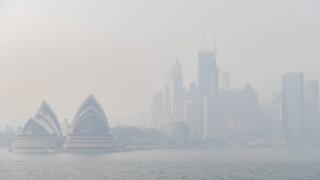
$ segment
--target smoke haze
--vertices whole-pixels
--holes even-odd
[[[217,0],[177,1],[165,0],[159,1],[137,0],[76,1],[66,0],[51,1],[31,0],[0,0],[0,112],[1,116],[0,124],[23,124],[27,118],[32,116],[42,99],[46,99],[57,113],[60,119],[67,118],[71,119],[82,100],[89,94],[94,94],[100,101],[109,116],[111,124],[121,123],[128,124],[142,124],[139,115],[149,110],[152,95],[163,87],[165,70],[178,56],[183,66],[185,86],[196,80],[198,51],[201,45],[201,35],[204,29],[214,27],[218,46],[218,65],[231,73],[231,86],[242,88],[248,82],[256,89],[263,101],[269,101],[272,92],[280,92],[280,75],[290,71],[306,71],[306,79],[320,79],[319,67],[314,65],[320,58],[319,51],[320,33],[320,3],[316,0],[263,0],[257,1]]]

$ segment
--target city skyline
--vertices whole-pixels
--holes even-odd
[[[236,179],[272,180],[301,179],[318,180],[320,159],[320,32],[320,0],[116,0],[0,0],[0,179],[45,179],[49,180],[64,179],[90,180],[99,179],[137,179],[141,180],[158,179],[204,179]]]
[[[195,81],[197,77],[197,56],[201,47],[202,33],[204,29],[215,29],[218,46],[217,60],[222,69],[230,72],[231,87],[243,88],[248,82],[254,87],[263,101],[271,101],[272,92],[280,92],[280,78],[285,72],[300,71],[306,72],[306,79],[320,79],[317,68],[313,63],[319,58],[317,43],[319,39],[318,2],[310,0],[289,2],[263,1],[263,5],[252,2],[250,8],[237,1],[203,1],[197,3],[183,2],[185,6],[178,11],[182,12],[176,15],[176,9],[182,2],[173,2],[165,1],[152,4],[144,1],[123,3],[114,1],[89,3],[80,0],[77,4],[59,1],[47,3],[35,1],[31,2],[15,1],[1,1],[0,36],[2,40],[0,44],[0,80],[2,87],[0,95],[1,119],[0,124],[8,124],[23,123],[37,107],[38,103],[45,99],[57,108],[59,119],[72,118],[73,112],[82,98],[91,93],[97,96],[108,113],[112,124],[117,126],[117,122],[140,126],[139,115],[147,111],[153,94],[163,87],[164,80],[163,73],[178,56],[185,72],[184,83]],[[90,6],[85,14],[82,8]],[[57,14],[57,7],[63,7]],[[127,21],[130,16],[134,21]],[[23,5],[16,6],[17,2]],[[167,14],[161,12],[165,9]]]

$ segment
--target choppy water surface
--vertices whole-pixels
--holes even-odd
[[[269,149],[201,149],[199,150],[157,150],[143,151],[123,152],[97,155],[99,154],[19,154],[8,153],[6,150],[0,150],[0,179],[9,180],[56,180],[60,179],[77,180],[112,179],[135,179],[139,180],[166,179],[188,179],[193,180],[204,179],[249,180],[247,179],[270,180],[276,179],[283,180],[288,179],[293,180],[297,179],[316,180],[320,180],[320,150],[295,150],[279,149],[275,150]]]

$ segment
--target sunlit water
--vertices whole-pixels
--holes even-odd
[[[320,180],[320,150],[299,150],[277,149],[215,149],[211,150],[205,149],[199,149],[197,150],[160,150],[140,151],[124,152],[104,154],[66,154],[62,153],[52,154],[19,154],[9,153],[4,150],[0,150],[0,179],[9,180],[22,180],[26,179],[43,180],[58,180],[62,179],[75,180],[116,179],[122,180],[127,179],[146,180],[171,179],[196,180],[201,179],[242,180],[271,180],[275,179],[280,180],[299,180],[303,179],[310,180]]]

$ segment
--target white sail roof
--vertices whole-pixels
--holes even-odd
[[[41,127],[43,131],[47,132],[47,134],[54,135],[61,137],[63,136],[62,133],[60,125],[56,115],[55,114],[52,110],[50,106],[48,105],[46,101],[43,101],[39,109],[33,118],[29,119],[27,123],[25,124],[23,133],[27,133],[27,132],[32,134],[32,131],[35,131]]]
[[[71,131],[77,127],[83,122],[89,118],[94,120],[101,124],[104,128],[109,129],[109,126],[107,118],[103,110],[103,109],[99,103],[93,95],[91,95],[87,97],[80,107],[75,116],[72,122]]]

